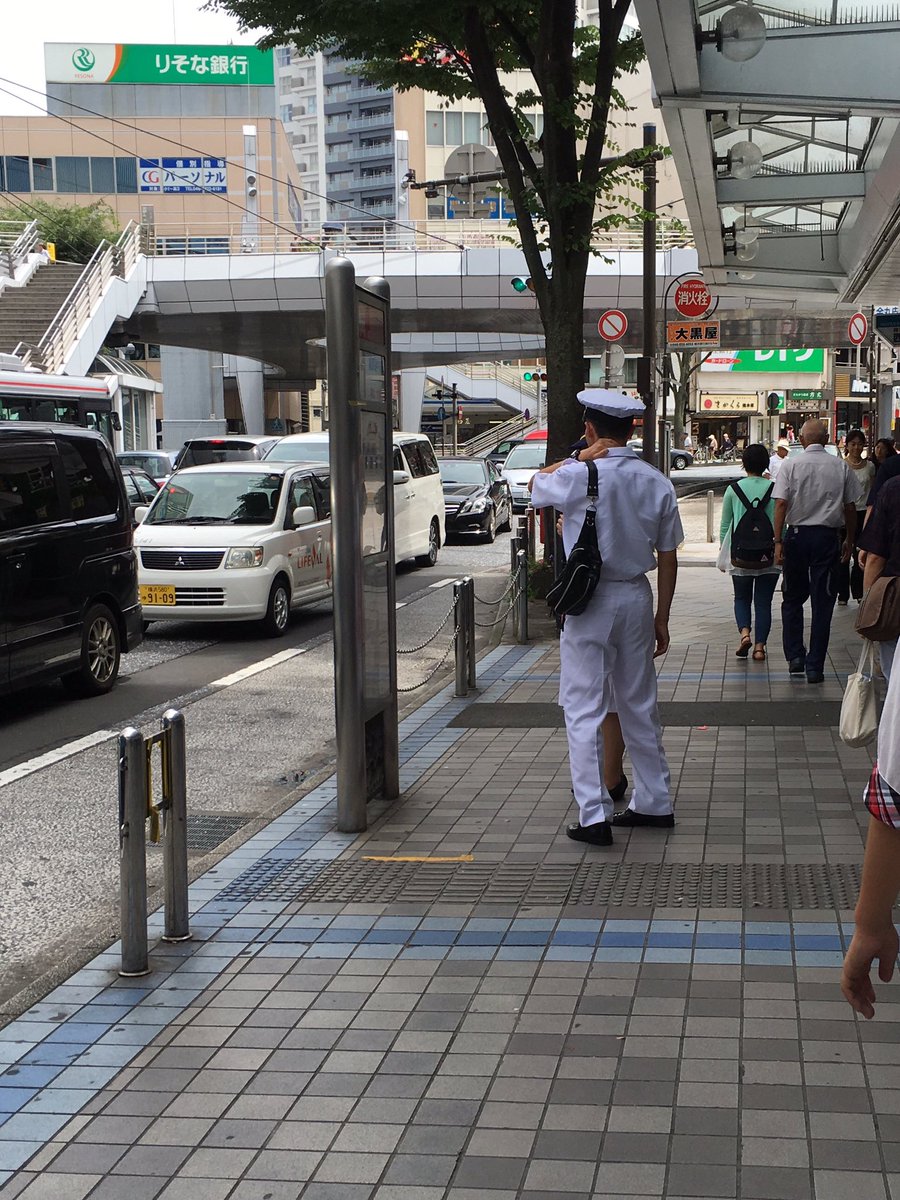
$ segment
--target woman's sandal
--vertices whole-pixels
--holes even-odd
[[[761,646],[754,649],[752,655],[752,661],[761,662],[766,660],[767,656],[765,647]]]
[[[743,636],[739,647],[735,653],[736,657],[746,659],[749,655],[752,644],[752,638],[748,636]]]

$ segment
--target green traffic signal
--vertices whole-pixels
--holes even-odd
[[[511,284],[514,290],[519,293],[523,293],[529,290],[533,291],[534,289],[531,278],[516,277],[511,280]]]

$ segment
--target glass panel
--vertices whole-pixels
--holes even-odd
[[[388,622],[388,570],[394,571],[393,565],[379,559],[365,559],[363,566],[363,597],[364,699],[367,713],[371,710],[378,711],[389,697],[391,680],[389,659],[390,645]]]
[[[59,520],[62,514],[57,493],[52,459],[49,453],[31,452],[26,450],[0,457],[0,530],[16,529]]]
[[[115,161],[116,179],[116,192],[121,193],[137,193],[137,166],[136,159],[132,157],[117,157]]]
[[[37,192],[42,191],[54,192],[53,167],[53,159],[48,157],[32,158],[33,191]]]
[[[450,146],[457,146],[462,144],[462,113],[458,112],[447,112],[445,115],[446,144]]]
[[[57,156],[56,161],[57,191],[64,193],[90,193],[90,180],[89,159],[85,156]]]
[[[76,441],[60,438],[58,444],[62,462],[68,482],[72,514],[75,519],[87,519],[111,515],[119,510],[119,495],[116,477],[106,455],[101,450],[101,443],[84,439]]]
[[[91,157],[91,189],[93,193],[106,194],[114,193],[114,182],[113,157]]]
[[[361,548],[363,556],[381,553],[386,547],[385,507],[385,460],[384,453],[385,419],[383,414],[367,412],[361,415],[361,431],[364,493],[361,527]]]
[[[481,131],[482,119],[481,114],[477,112],[468,112],[464,114],[464,143],[480,143],[482,139],[482,129]]]
[[[430,110],[426,112],[426,144],[433,146],[440,146],[444,145],[444,113],[439,111]]]
[[[6,190],[13,192],[26,193],[31,191],[29,160],[27,156],[14,156],[7,155],[5,159],[6,169]]]

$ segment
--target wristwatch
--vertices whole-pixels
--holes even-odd
[[[581,447],[580,447],[571,452],[569,457],[575,461],[580,462]]]

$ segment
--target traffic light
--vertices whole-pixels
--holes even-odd
[[[537,382],[539,381],[544,382],[547,380],[547,376],[546,372],[541,372],[536,370],[534,371],[526,371],[523,376],[524,380],[527,382]]]
[[[515,277],[511,280],[511,284],[514,290],[519,293],[523,293],[527,291],[534,291],[534,284],[532,278]]]

